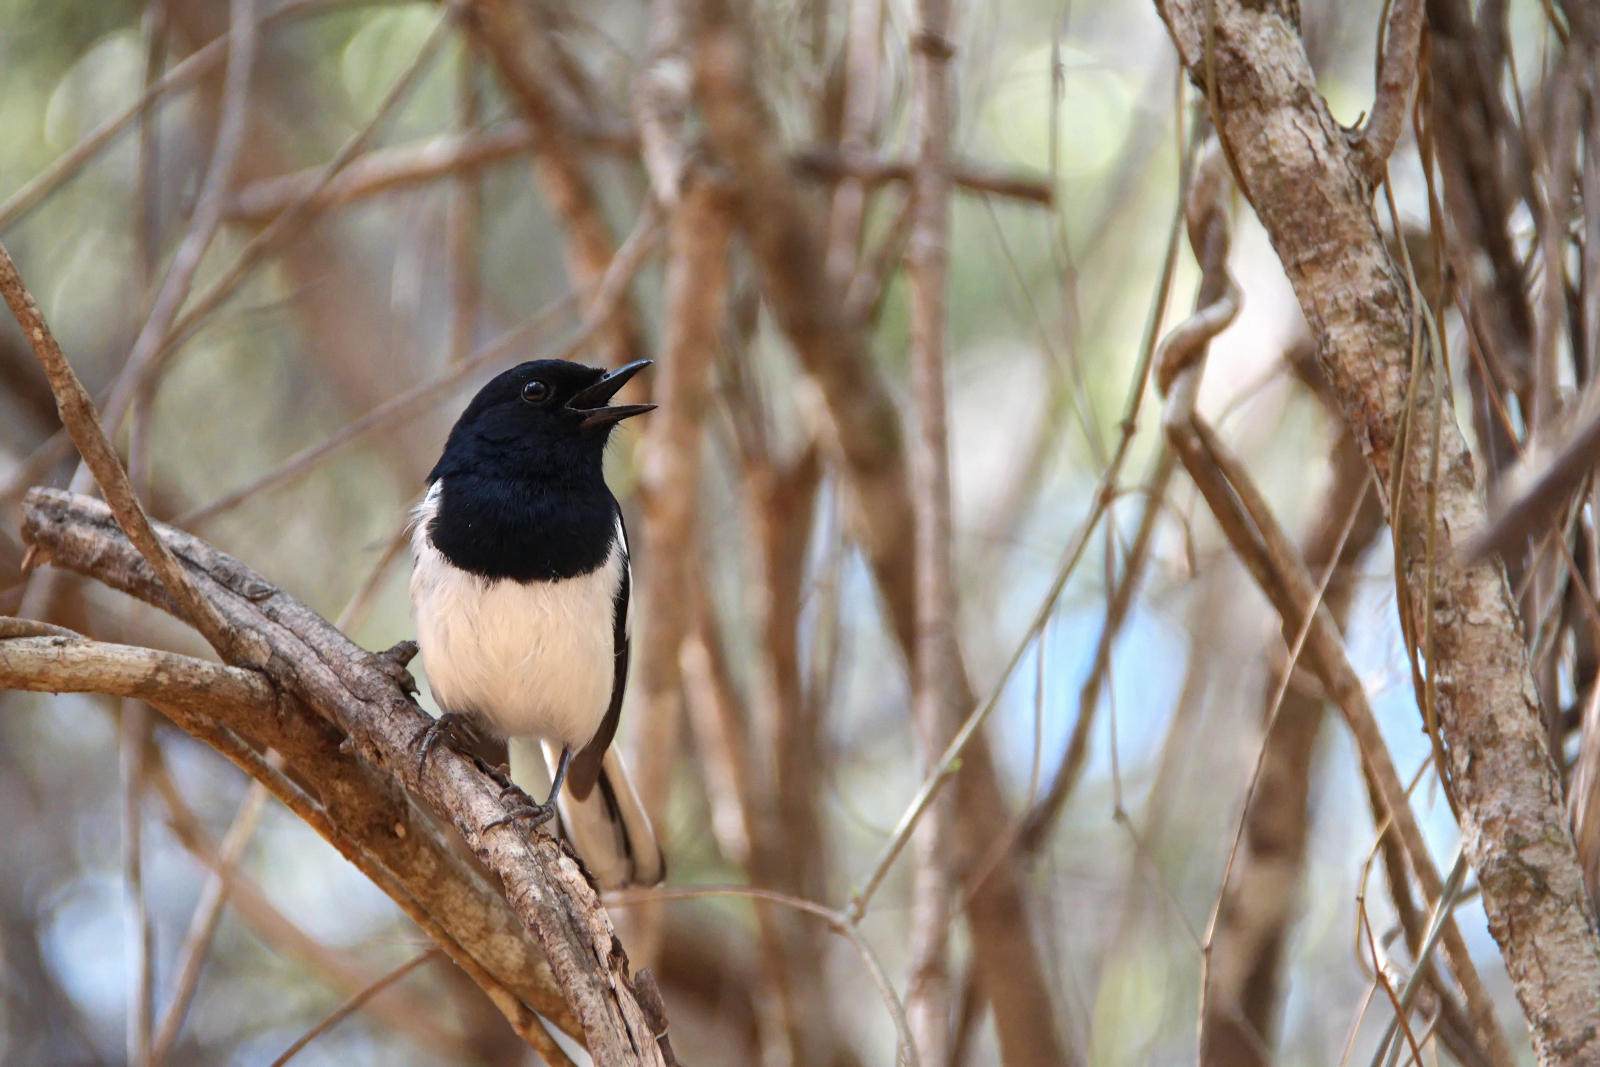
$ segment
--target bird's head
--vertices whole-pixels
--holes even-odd
[[[613,405],[608,401],[651,360],[639,360],[609,372],[567,361],[539,360],[523,363],[495,377],[478,392],[456,423],[434,476],[446,474],[455,463],[466,463],[482,473],[486,465],[525,475],[599,462],[612,429],[623,420],[655,409],[651,404]]]

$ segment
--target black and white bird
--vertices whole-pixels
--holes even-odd
[[[453,427],[415,519],[411,597],[425,674],[443,716],[423,743],[420,760],[448,726],[462,719],[510,739],[512,782],[530,784],[529,761],[543,761],[554,779],[548,801],[522,810],[538,825],[559,809],[567,836],[597,881],[606,888],[659,882],[664,874],[663,856],[619,754],[612,746],[622,707],[629,660],[631,563],[621,511],[603,476],[603,455],[610,432],[622,420],[651,410],[654,405],[609,405],[611,398],[650,361],[641,360],[608,373],[570,362],[545,360],[524,363],[494,378],[475,396]]]

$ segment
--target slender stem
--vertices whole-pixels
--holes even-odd
[[[475,168],[464,168],[455,174],[450,189],[447,234],[452,300],[450,326],[449,359],[452,364],[463,362],[474,350],[479,322],[480,278],[480,253],[483,193],[481,173]],[[457,122],[463,137],[472,136],[476,131],[480,118],[479,61],[471,40],[463,36],[460,49],[457,94]]]
[[[144,888],[142,857],[143,804],[145,775],[144,757],[150,726],[149,707],[137,699],[123,700],[120,731],[123,796],[122,832],[128,991],[127,1024],[127,1051],[129,1064],[144,1067],[151,1063],[153,998],[153,937]]]
[[[946,75],[953,47],[948,40],[949,0],[919,0],[913,48],[917,167],[912,185],[913,223],[906,264],[910,291],[912,389],[918,416],[911,460],[914,529],[916,645],[913,660],[912,704],[924,751],[924,774],[938,774],[938,751],[959,728],[963,682],[955,675],[960,658],[953,550],[945,369],[947,330],[948,237],[950,209],[950,90]],[[911,967],[906,1012],[919,1055],[931,1067],[941,1067],[948,1061],[950,994],[947,936],[953,902],[954,799],[946,796],[920,828],[912,898]]]
[[[232,888],[236,869],[251,838],[268,796],[267,787],[259,781],[252,783],[224,837],[213,869],[204,885],[180,953],[173,996],[161,1020],[149,1061],[152,1067],[161,1067],[171,1054],[198,988],[200,974]],[[281,770],[285,762],[275,753],[268,753],[268,763]]]
[[[218,230],[244,142],[250,107],[251,78],[256,50],[257,26],[254,14],[254,0],[230,0],[229,59],[223,95],[222,115],[207,171],[188,228],[157,293],[150,312],[127,359],[102,417],[108,433],[114,438],[128,409],[150,386],[148,369],[170,336],[174,321],[188,296],[202,262]],[[86,464],[81,464],[71,486],[74,492],[87,491],[93,477]]]
[[[317,1037],[332,1029],[376,995],[421,965],[441,956],[443,952],[437,948],[432,948],[401,965],[375,981],[366,989],[352,997],[295,1042],[273,1062],[272,1067],[282,1067]]]

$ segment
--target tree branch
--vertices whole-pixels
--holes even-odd
[[[609,922],[581,868],[551,839],[496,822],[506,813],[497,785],[457,752],[440,749],[419,769],[414,750],[430,719],[400,690],[390,665],[352,644],[328,623],[242,565],[186,534],[162,527],[161,536],[184,559],[192,579],[231,624],[249,633],[269,650],[265,670],[273,686],[294,694],[318,714],[315,728],[337,727],[345,736],[336,747],[359,756],[379,780],[400,788],[454,825],[484,866],[503,883],[512,912],[535,936],[598,1064],[659,1064],[656,1038],[637,1002]],[[26,500],[24,538],[49,549],[55,562],[89,575],[168,611],[173,603],[112,524],[108,510],[94,502],[53,491],[36,490]],[[420,863],[387,869],[408,883],[390,889],[386,869],[369,862],[362,868],[393,896],[415,886],[430,897],[433,908],[408,910],[439,938],[451,939],[437,924],[460,921],[488,927],[490,915],[468,915],[469,901],[439,900],[438,890],[416,885],[445,873],[425,871]],[[362,848],[420,839],[422,819],[411,820],[419,832],[401,835],[394,821],[366,825],[356,847],[341,850],[361,856]],[[270,742],[299,770],[296,747]],[[415,860],[435,860],[426,851]],[[504,1012],[516,1007],[497,1000]]]
[[[65,426],[121,526],[154,570],[178,608],[178,614],[196,628],[222,655],[258,663],[261,648],[241,639],[202,596],[162,542],[157,539],[119,459],[100,426],[93,401],[74,372],[6,250],[0,246],[0,292],[48,376]]]
[[[918,415],[911,469],[915,512],[916,640],[912,689],[913,712],[922,739],[924,777],[936,772],[943,750],[958,731],[969,699],[959,676],[958,613],[954,571],[945,368],[950,180],[949,175],[951,88],[946,78],[953,47],[948,40],[950,13],[948,0],[920,0],[913,40],[915,134],[917,157],[912,184],[913,224],[906,265],[910,291],[912,388]],[[911,971],[905,1011],[924,1063],[943,1066],[949,1058],[951,995],[947,935],[953,916],[956,879],[950,847],[954,829],[954,793],[945,791],[918,828],[911,920]]]
[[[614,256],[614,243],[594,191],[582,167],[572,130],[571,112],[550,72],[560,69],[559,44],[538,22],[533,9],[509,0],[446,0],[448,6],[462,13],[473,37],[494,65],[509,92],[532,127],[541,149],[534,159],[534,171],[545,197],[566,226],[568,270],[576,284],[587,285],[601,277]],[[617,367],[645,356],[645,340],[628,300],[621,301],[607,318],[607,364]]]
[[[1421,30],[1424,20],[1424,0],[1393,0],[1373,106],[1354,149],[1357,163],[1373,186],[1381,182],[1389,159],[1401,134],[1417,75]]]
[[[1484,509],[1471,458],[1454,418],[1442,418],[1435,450],[1425,446],[1397,454],[1408,411],[1429,412],[1438,381],[1412,382],[1412,327],[1408,294],[1387,253],[1370,204],[1370,186],[1320,95],[1292,18],[1278,3],[1252,7],[1230,0],[1158,0],[1184,63],[1195,76],[1214,68],[1215,120],[1234,152],[1244,193],[1255,207],[1293,284],[1343,415],[1382,484],[1391,526],[1399,531],[1395,570],[1405,585],[1410,633],[1431,635],[1431,646],[1420,650],[1436,683],[1439,731],[1448,753],[1453,795],[1460,812],[1467,855],[1478,873],[1485,909],[1532,1030],[1534,1048],[1544,1064],[1600,1058],[1600,943],[1560,801],[1561,783],[1545,742],[1514,604],[1502,570],[1492,565],[1461,566],[1451,562],[1457,547],[1484,526]],[[1402,465],[1410,493],[1392,500]],[[1208,10],[1214,14],[1212,56],[1206,56]]]

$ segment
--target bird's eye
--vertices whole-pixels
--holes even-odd
[[[547,383],[540,380],[535,379],[529,381],[522,387],[521,394],[523,400],[530,403],[538,404],[543,402],[549,398],[551,391]]]

